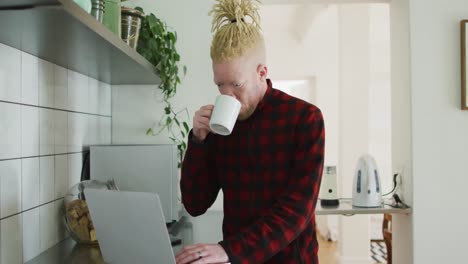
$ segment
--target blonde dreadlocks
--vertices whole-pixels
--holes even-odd
[[[258,11],[259,0],[216,0],[216,3],[208,15],[213,15],[212,30],[215,34],[212,41],[211,50],[211,59],[216,62],[226,61],[243,56],[250,50],[260,45],[263,45],[263,37],[261,33],[260,22],[260,17]]]

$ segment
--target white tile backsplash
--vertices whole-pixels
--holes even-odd
[[[95,114],[99,114],[100,108],[99,102],[101,101],[100,95],[100,90],[99,81],[93,78],[89,78],[89,113]]]
[[[54,89],[55,91],[54,84],[54,64],[44,60],[39,59],[39,76],[38,80],[39,92],[39,106],[48,107],[52,108],[55,106],[54,102],[55,98]]]
[[[100,106],[99,110],[99,114],[109,116],[111,115],[111,85],[106,83],[100,82],[99,83],[99,100],[100,98],[99,106]]]
[[[55,195],[54,199],[63,198],[68,190],[68,155],[56,155],[55,158]]]
[[[78,152],[83,150],[83,146],[85,146],[86,142],[89,138],[87,134],[88,132],[88,115],[79,113],[68,113],[68,152]]]
[[[54,134],[55,150],[55,154],[62,154],[67,152],[68,148],[68,113],[64,111],[60,111],[56,110],[54,112],[55,119],[54,117]]]
[[[21,108],[21,153],[22,157],[37,156],[39,155],[39,107],[26,106],[22,105]]]
[[[52,202],[40,207],[39,206],[40,224],[40,251],[44,251],[56,244],[58,242],[57,227],[57,220],[55,216],[55,204],[56,203]]]
[[[88,126],[87,139],[85,143],[87,145],[106,144],[110,144],[111,126],[111,118],[102,116],[88,115]]]
[[[21,56],[21,102],[25,104],[33,105],[37,106],[39,101],[39,94],[38,81],[39,75],[38,70],[39,70],[38,66],[39,62],[38,58],[22,51]]]
[[[16,104],[6,103],[0,102],[0,159],[4,159],[19,158],[21,155],[21,106]]]
[[[21,160],[19,159],[12,160],[0,161],[0,197],[1,201],[0,216],[2,218],[21,212],[22,201],[21,186]]]
[[[37,256],[41,253],[40,248],[40,220],[39,207],[31,210],[27,211],[22,214],[23,228],[22,227],[23,235],[23,261],[27,262]]]
[[[26,210],[30,209],[39,205],[40,197],[40,186],[39,163],[39,158],[27,158],[21,160],[22,166],[22,210]]]
[[[69,236],[69,233],[65,225],[64,216],[64,212],[63,199],[61,199],[54,202],[54,212],[56,220],[57,226],[56,224],[57,232],[57,238],[58,242],[63,240],[64,239]]]
[[[54,200],[55,196],[55,172],[54,174],[55,166],[55,160],[54,156],[45,156],[40,158],[40,205]]]
[[[86,143],[89,145],[94,145],[99,144],[98,136],[99,136],[100,125],[99,123],[100,119],[99,116],[91,115],[90,115],[86,118],[88,118],[88,125],[87,137]]]
[[[55,111],[50,109],[40,108],[39,113],[39,123],[40,131],[39,129],[40,144],[39,148],[40,152],[40,155],[50,155],[55,153],[55,140],[54,138],[55,126],[54,122],[55,118]]]
[[[0,43],[0,218],[2,218],[0,228],[0,264],[24,263],[32,259],[69,235],[63,222],[63,197],[71,187],[80,181],[81,175],[83,151],[90,144],[111,144],[111,85],[59,66]]]
[[[100,126],[98,138],[99,144],[111,144],[111,118],[109,117],[100,117],[99,120],[99,124]]]
[[[82,163],[83,157],[82,159],[83,154],[81,153],[77,153],[73,154],[69,154],[68,157],[68,184],[68,188],[70,188],[76,184],[80,182],[81,177]]]
[[[13,102],[20,102],[21,98],[21,52],[18,50],[5,45],[1,43],[0,44],[0,100],[8,101]]]
[[[69,109],[73,111],[88,113],[89,109],[89,85],[88,81],[89,77],[79,73],[69,70],[68,71],[68,99]]]
[[[67,69],[64,68],[57,65],[54,65],[54,102],[55,108],[66,110],[70,109],[69,108],[68,101],[68,73]]]
[[[10,264],[23,264],[23,250],[22,243],[23,245],[22,226],[22,215],[16,215],[11,217],[1,220],[1,243],[0,241],[1,249],[1,263]]]

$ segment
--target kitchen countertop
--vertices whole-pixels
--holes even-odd
[[[341,198],[339,202],[339,206],[333,207],[322,207],[319,200],[317,203],[315,214],[317,215],[345,215],[370,214],[382,214],[386,213],[393,214],[405,214],[407,215],[412,213],[412,208],[408,207],[395,207],[389,204],[390,202],[386,200],[382,206],[378,207],[362,208],[364,207],[356,207],[352,205],[352,199],[346,198]]]
[[[223,216],[223,212],[219,210],[209,210],[204,215],[197,217],[190,217],[184,209],[183,216],[179,223],[170,228],[170,233],[177,238],[180,238],[182,243],[173,247],[174,253],[180,252],[183,246],[198,243],[216,243],[222,239],[222,233],[221,229]],[[26,262],[26,264],[88,264],[104,264],[99,247],[95,245],[84,245],[78,244],[71,238],[67,238],[30,261]],[[322,208],[318,202],[316,211],[316,215],[328,215],[332,214],[337,215],[370,214],[382,213],[403,214],[409,214],[412,212],[411,208],[396,208],[386,205],[379,208],[359,208],[353,207],[350,199],[341,199],[339,207],[326,208]]]
[[[60,264],[64,263],[71,264],[87,263],[104,264],[100,250],[98,246],[90,245],[81,245],[76,243],[73,239],[69,237],[41,254],[37,257],[25,263],[28,264]]]
[[[99,246],[95,245],[77,244],[70,236],[68,238],[60,242],[30,261],[25,264],[84,264],[105,264],[102,257]],[[182,243],[172,247],[175,254],[176,253],[181,250],[183,246],[194,243],[193,242],[191,234],[192,230],[192,224],[183,217],[175,227],[170,229],[170,233],[177,238],[181,239]]]

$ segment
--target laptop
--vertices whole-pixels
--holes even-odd
[[[159,197],[156,193],[102,190],[88,188],[84,190],[85,196],[93,223],[104,261],[111,264],[118,264],[139,263],[141,264],[152,263],[176,264],[175,259],[164,217]]]

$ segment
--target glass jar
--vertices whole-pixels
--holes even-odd
[[[84,190],[88,188],[99,189],[118,190],[113,179],[107,182],[103,182],[94,180],[87,180],[78,183],[71,187],[64,198],[64,218],[65,224],[71,236],[77,243],[86,244],[97,244],[97,241],[93,223],[92,222],[84,193]]]
[[[105,10],[103,19],[103,23],[106,27],[120,38],[121,32],[121,0],[106,0],[105,3]]]
[[[92,12],[91,11],[91,0],[72,0],[88,13]]]

